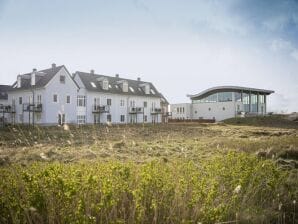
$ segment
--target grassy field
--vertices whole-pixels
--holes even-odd
[[[178,124],[103,126],[37,127],[7,127],[0,130],[0,180],[0,223],[200,223],[212,223],[237,220],[241,223],[293,223],[294,215],[298,210],[293,202],[298,199],[298,123],[285,120],[283,117],[267,117],[269,118],[232,119],[223,123],[209,124],[182,123]]]

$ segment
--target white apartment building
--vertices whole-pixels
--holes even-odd
[[[38,71],[34,68],[32,72],[26,74],[18,75],[17,80],[3,95],[6,107],[0,100],[0,110],[4,119],[4,111],[5,113],[5,121],[9,121],[9,123],[26,124],[54,125],[67,123],[68,124],[95,124],[111,122],[112,123],[155,123],[166,122],[168,117],[168,102],[157,90],[151,82],[144,82],[139,79],[135,80],[124,79],[117,76],[113,77],[94,74],[94,71],[89,73],[77,72],[73,75],[70,74],[64,65],[60,66],[53,64],[51,68]]]
[[[93,124],[110,122],[115,123],[158,123],[167,121],[168,112],[167,108],[168,104],[167,100],[157,90],[152,83],[143,81],[139,78],[136,80],[127,79],[120,77],[117,73],[114,77],[96,74],[91,69],[90,73],[82,72],[76,72],[74,75],[74,79],[80,88],[78,95],[77,114],[78,120],[78,124]]]
[[[219,121],[230,118],[247,114],[254,115],[265,115],[267,110],[267,96],[275,92],[271,90],[260,89],[247,87],[231,86],[220,86],[211,88],[194,95],[188,95],[192,102],[185,104],[174,104],[170,106],[173,119],[213,119]]]
[[[7,93],[11,88],[11,86],[5,85],[0,85],[0,126],[1,126],[7,123],[11,123],[13,121],[11,120],[13,116],[11,116],[15,113],[15,109],[10,103],[9,105],[8,98],[8,93]]]
[[[52,63],[52,67],[48,69],[38,71],[34,68],[32,72],[26,74],[18,75],[17,80],[12,86],[12,88],[8,93],[8,100],[15,108],[15,114],[12,114],[13,123],[22,124],[45,124],[50,125],[68,123],[76,123],[77,118],[75,113],[76,109],[76,101],[79,88],[68,71],[65,66],[57,66]]]

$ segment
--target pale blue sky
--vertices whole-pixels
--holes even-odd
[[[277,91],[269,99],[269,110],[278,111],[298,111],[298,1],[276,0],[206,0],[202,1],[186,0],[86,0],[82,1],[68,0],[0,0],[0,84],[10,84],[15,81],[17,74],[29,72],[34,68],[41,69],[48,68],[54,61],[57,65],[65,64],[71,72],[95,70],[99,74],[113,75],[117,73],[126,78],[135,78],[139,76],[144,80],[153,82],[171,103],[188,102],[187,94],[194,94],[208,88],[219,85],[236,85],[269,89]]]

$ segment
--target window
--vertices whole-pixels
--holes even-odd
[[[145,100],[143,104],[144,108],[147,108],[147,102]]]
[[[223,102],[232,101],[232,92],[220,92],[222,93],[218,93],[218,100],[219,102]]]
[[[65,81],[65,76],[64,75],[60,75],[60,83],[63,83],[64,85]]]
[[[128,92],[128,83],[127,82],[123,82],[122,87],[123,88],[123,92]]]
[[[211,111],[211,108],[208,108],[209,111]]]
[[[41,95],[37,95],[37,103],[40,104],[41,104]]]
[[[97,87],[95,83],[94,82],[90,82],[91,86],[94,88],[96,88]]]
[[[112,104],[112,99],[107,99],[107,105],[111,106]]]
[[[241,92],[235,92],[234,94],[235,98],[236,103],[237,102],[241,102],[242,101],[241,94],[242,96]]]
[[[110,85],[108,85],[111,90],[112,86],[109,84]]]
[[[70,98],[69,94],[66,98],[66,103],[69,104],[70,104]]]
[[[135,101],[133,100],[131,101],[130,102],[130,107],[135,107]]]
[[[147,122],[147,115],[145,115],[144,118],[144,122]]]
[[[22,97],[19,97],[19,104],[22,104]]]
[[[19,122],[23,122],[23,114],[19,114]]]
[[[222,109],[224,112],[225,108],[225,107],[223,107]]]
[[[120,105],[122,108],[125,104],[125,102],[122,98],[120,101]]]
[[[104,80],[103,83],[103,88],[104,90],[108,90],[109,87],[108,80]]]
[[[154,96],[156,94],[154,90],[152,89],[151,88],[151,92]]]
[[[183,114],[185,112],[185,108],[183,106],[182,111]]]
[[[111,114],[108,114],[107,117],[107,122],[111,122],[112,120]]]
[[[195,114],[197,114],[197,111],[195,111]]]
[[[86,122],[86,116],[84,115],[77,115],[77,124],[85,124]]]
[[[55,94],[53,96],[53,102],[58,102],[58,96],[59,95]]]
[[[125,115],[121,115],[120,118],[120,122],[125,122]]]
[[[240,111],[240,105],[237,105],[237,111]]]
[[[78,95],[77,98],[77,106],[84,107],[86,107],[86,96],[80,95]]]
[[[130,91],[134,93],[135,91],[131,86],[129,87]]]

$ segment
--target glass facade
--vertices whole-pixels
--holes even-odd
[[[199,100],[194,100],[191,102],[196,103],[206,103],[223,102],[227,102],[232,101],[232,99],[233,93],[231,92],[218,92],[220,93],[215,93],[208,96]]]
[[[222,92],[214,93],[201,99],[197,100],[192,100],[192,103],[196,104],[197,103],[205,103],[226,102],[232,102],[230,101],[238,102],[242,102],[243,104],[243,111],[245,112],[249,112],[256,113],[261,112],[261,113],[265,112],[264,106],[265,102],[265,94],[255,93],[242,92],[238,91],[239,92]]]

